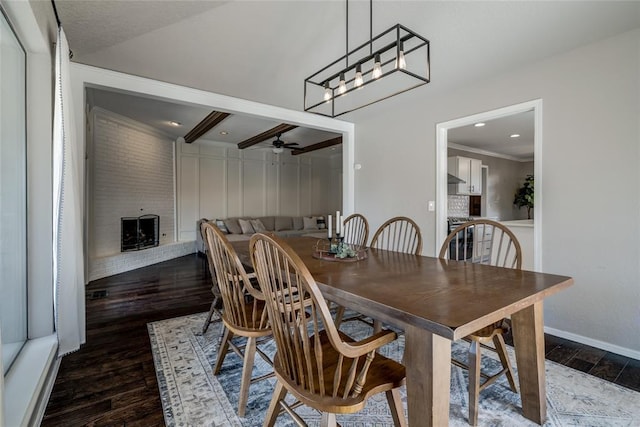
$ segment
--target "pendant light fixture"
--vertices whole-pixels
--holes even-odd
[[[391,97],[430,82],[430,41],[398,23],[373,38],[373,0],[369,2],[370,15],[369,41],[349,51],[349,4],[346,0],[346,44],[345,54],[309,77],[304,82],[304,110],[331,117],[336,117]]]

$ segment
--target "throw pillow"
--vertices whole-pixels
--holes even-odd
[[[251,234],[255,233],[255,231],[250,221],[251,220],[239,219],[238,220],[238,221],[242,231],[242,234]]]
[[[316,230],[318,229],[317,225],[317,221],[315,217],[303,217],[304,230]]]
[[[239,224],[237,219],[225,219],[224,222],[229,232],[233,234],[242,234],[242,230]]]
[[[326,228],[325,218],[323,216],[320,216],[316,217],[317,224],[317,228],[322,230]]]
[[[224,221],[220,219],[216,219],[215,222],[216,225],[219,229],[221,231],[225,234],[229,234],[229,231]]]
[[[304,226],[303,219],[302,217],[293,217],[293,230],[302,230]]]
[[[265,227],[260,219],[251,219],[250,222],[255,232],[262,233],[267,231]]]

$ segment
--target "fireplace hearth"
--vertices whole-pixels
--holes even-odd
[[[121,217],[121,252],[134,251],[159,246],[159,215],[144,215],[139,217]]]

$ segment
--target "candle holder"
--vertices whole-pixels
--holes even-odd
[[[329,243],[329,249],[328,253],[334,255],[340,252],[344,244],[344,238],[342,235],[341,237],[339,233],[337,233],[332,237],[328,237],[327,239]],[[334,243],[335,240],[335,245]]]

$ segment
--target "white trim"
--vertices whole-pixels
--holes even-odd
[[[435,254],[439,253],[440,247],[447,234],[446,226],[447,210],[447,165],[448,129],[469,125],[481,121],[487,121],[532,110],[534,111],[534,126],[535,130],[534,141],[534,174],[537,188],[542,188],[542,99],[529,101],[436,124],[436,213]],[[543,271],[542,258],[542,209],[543,201],[541,191],[536,196],[536,203],[534,207],[534,271]]]
[[[483,155],[519,162],[529,162],[534,160],[534,157],[524,159],[509,155],[494,152],[487,150],[471,147],[466,146],[461,144],[453,143],[449,143],[448,147],[463,151]]]
[[[610,352],[638,360],[640,360],[640,351],[634,350],[609,343],[597,340],[580,335],[544,326],[544,333],[573,341]]]

